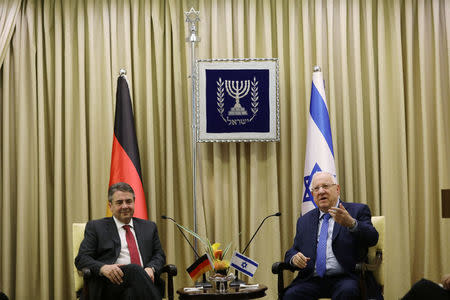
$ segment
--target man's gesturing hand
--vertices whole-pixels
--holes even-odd
[[[302,269],[306,267],[307,263],[310,259],[309,257],[305,257],[301,252],[298,252],[297,254],[293,256],[292,261],[293,264],[299,268]]]
[[[100,274],[105,276],[106,277],[113,283],[119,285],[123,282],[122,278],[124,274],[120,268],[121,264],[113,264],[111,265],[103,265],[100,269]]]
[[[335,221],[336,222],[341,225],[347,227],[351,227],[355,224],[355,220],[348,212],[340,202],[339,207],[331,207],[328,211]]]

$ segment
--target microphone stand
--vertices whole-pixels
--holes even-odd
[[[187,241],[191,248],[194,252],[197,260],[200,256],[191,243],[185,234],[178,225],[178,223],[172,218],[164,215],[160,217],[163,219],[167,219],[170,220],[176,224],[178,229],[183,236],[186,241]],[[212,284],[207,281],[206,279],[206,275],[204,273],[202,276],[202,281],[198,282],[195,282],[195,287],[212,288]]]
[[[262,221],[250,240],[247,244],[242,253],[243,254],[245,253],[249,246],[252,241],[258,232],[265,221],[267,219],[271,217],[278,216],[276,217],[281,216],[281,212],[277,212],[277,213],[267,216]],[[246,283],[242,280],[238,279],[238,270],[235,270],[235,278],[230,284],[231,287],[239,287],[240,285]]]

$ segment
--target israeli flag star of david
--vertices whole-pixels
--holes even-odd
[[[330,122],[325,93],[323,75],[321,71],[314,71],[313,76],[310,103],[310,111],[308,117],[307,130],[307,139],[305,159],[304,177],[303,182],[303,190],[302,213],[303,215],[316,207],[310,188],[312,177],[317,171],[326,171],[336,176],[336,172],[333,146]]]

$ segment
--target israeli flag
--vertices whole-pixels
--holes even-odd
[[[323,75],[318,66],[314,67],[310,104],[310,112],[308,117],[307,132],[307,137],[303,187],[302,215],[316,207],[310,188],[311,180],[314,174],[319,171],[326,171],[336,176],[336,170],[335,166],[333,144],[329,116],[325,94]]]
[[[233,255],[231,258],[230,262],[230,266],[250,277],[254,277],[253,276],[259,264],[255,261],[254,261],[238,252],[234,251]]]

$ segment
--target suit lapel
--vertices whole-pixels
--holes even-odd
[[[135,218],[133,218],[133,223],[137,241],[138,247],[141,254],[146,253],[144,248],[144,243],[142,242],[143,230],[144,230],[141,223]]]
[[[318,231],[319,219],[320,213],[318,208],[315,208],[315,209],[311,215],[311,219],[309,223],[311,224],[311,230],[306,231],[310,234],[311,234],[310,238],[311,244],[313,248],[311,252],[313,256],[312,258],[315,262],[316,257],[317,247],[317,239]]]
[[[318,208],[316,208],[313,213],[312,216],[312,222],[310,222],[310,223],[312,227],[310,231],[310,232],[313,236],[314,239],[317,240],[317,236],[319,220],[320,213]]]
[[[334,222],[333,232],[332,239],[332,240],[336,240],[335,239],[338,235],[342,227],[341,225],[336,222]]]
[[[121,247],[120,237],[119,236],[116,224],[113,218],[111,217],[110,217],[108,222],[107,229],[107,233],[111,238],[115,245],[115,258],[117,258],[119,256]]]
[[[333,232],[332,239],[334,241],[336,237],[337,237],[340,232],[342,228],[342,226],[336,222],[334,222]],[[343,202],[339,200],[339,203],[341,203],[345,206],[344,202]]]

